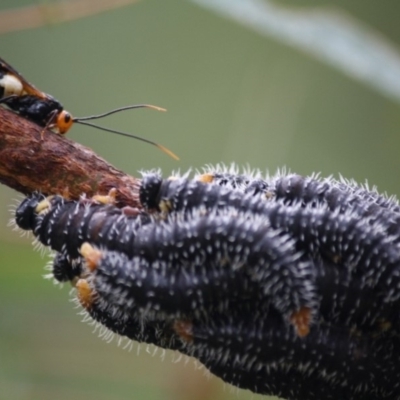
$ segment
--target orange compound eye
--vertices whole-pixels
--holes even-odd
[[[56,125],[58,129],[60,134],[64,134],[70,129],[73,124],[74,121],[71,115],[71,114],[66,111],[62,110],[57,117]]]

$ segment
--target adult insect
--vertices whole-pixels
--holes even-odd
[[[131,109],[144,108],[154,109],[160,111],[167,111],[163,108],[147,104],[130,105],[112,110],[101,114],[77,118],[72,116],[70,112],[66,111],[61,103],[52,96],[38,89],[24,78],[21,74],[8,63],[4,59],[0,58],[0,104],[3,104],[20,115],[34,122],[43,128],[42,135],[46,129],[51,129],[58,133],[63,134],[67,133],[74,123],[85,125],[109,132],[132,138],[148,143],[157,147],[175,159],[179,159],[172,151],[157,143],[139,136],[96,125],[87,121],[98,119],[123,111]]]

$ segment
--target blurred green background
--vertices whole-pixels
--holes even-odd
[[[182,159],[176,162],[154,148],[145,144],[77,125],[68,133],[70,138],[90,147],[118,167],[135,176],[140,169],[161,168],[167,176],[173,170],[186,171],[189,167],[200,168],[206,164],[234,162],[272,172],[284,166],[298,173],[343,176],[378,186],[379,190],[399,196],[400,186],[398,182],[400,134],[399,104],[310,56],[183,0],[143,0],[137,3],[86,18],[63,23],[51,21],[44,27],[0,35],[0,54],[41,90],[52,94],[75,116],[84,116],[135,103],[151,103],[168,108],[168,113],[140,110],[116,115],[104,121],[104,125],[153,139],[175,151]],[[158,352],[153,358],[143,345],[138,356],[136,346],[129,352],[99,339],[88,324],[83,324],[69,298],[69,287],[60,290],[42,277],[47,259],[32,249],[31,238],[22,237],[7,226],[11,206],[20,195],[5,187],[0,187],[0,400],[73,399],[123,400],[128,399],[254,399],[262,398],[231,387],[195,368],[193,362],[172,363],[173,356],[168,353],[162,362]],[[397,46],[400,38],[399,3],[384,8],[379,1],[339,0],[333,4],[375,29]],[[281,2],[298,7],[329,5],[330,1],[293,1]],[[28,1],[2,0],[0,9],[32,4]]]

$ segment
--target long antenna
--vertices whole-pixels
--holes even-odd
[[[180,158],[171,151],[165,147],[157,143],[141,137],[135,135],[120,131],[104,127],[84,121],[81,120],[83,119],[76,119],[75,122],[88,126],[102,130],[108,132],[114,133],[119,135],[128,137],[133,138],[152,145],[158,148],[176,160],[180,160],[178,159]],[[117,110],[114,110],[106,114],[108,115],[113,112],[117,112]],[[96,118],[88,117],[84,119],[94,119]],[[132,106],[127,106],[130,107]]]
[[[128,110],[140,108],[147,108],[152,109],[163,112],[168,111],[164,108],[147,104],[139,104],[137,105],[131,105],[118,108],[101,114],[84,117],[78,118],[74,118],[73,121],[76,122],[98,119],[123,111]]]

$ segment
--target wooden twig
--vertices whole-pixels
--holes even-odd
[[[46,195],[61,194],[68,199],[77,199],[83,194],[90,196],[97,194],[107,194],[111,188],[117,189],[117,205],[138,207],[138,191],[139,181],[117,169],[95,154],[92,150],[74,142],[65,137],[47,130],[41,135],[44,129],[12,112],[0,107],[0,182],[24,194],[29,194],[35,191],[39,191]]]

